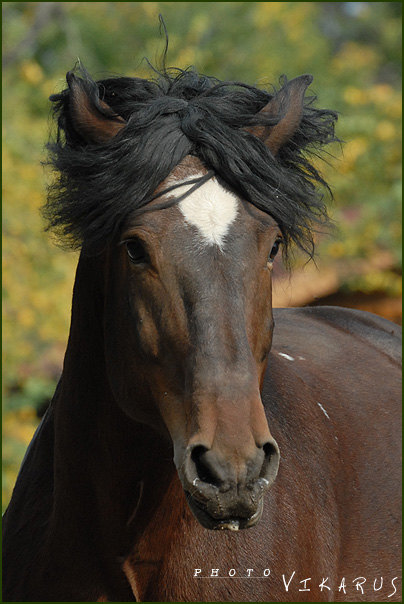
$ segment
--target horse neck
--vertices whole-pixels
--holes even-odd
[[[104,273],[107,263],[106,256],[86,257],[82,252],[78,265],[74,287],[70,335],[65,358],[60,393],[55,406],[55,489],[56,505],[62,504],[67,488],[74,488],[83,504],[83,493],[90,503],[104,509],[115,507],[114,515],[123,519],[132,514],[132,508],[136,503],[139,483],[146,481],[150,476],[159,481],[158,473],[167,473],[167,465],[172,466],[172,457],[167,452],[167,444],[151,429],[128,418],[120,409],[113,396],[107,378],[104,351],[103,320],[104,296]],[[155,464],[156,457],[162,455],[169,464]]]
[[[70,335],[61,379],[51,405],[28,452],[6,517],[5,544],[11,565],[7,588],[20,595],[19,600],[27,601],[27,594],[36,601],[61,601],[56,593],[72,601],[95,601],[102,593],[120,593],[119,601],[129,601],[128,586],[123,578],[120,561],[128,555],[152,512],[152,504],[139,522],[137,512],[142,493],[151,493],[154,481],[162,490],[166,489],[174,473],[171,455],[162,453],[161,439],[150,429],[132,421],[121,412],[110,390],[105,369],[103,333],[103,284],[104,258],[87,258],[82,255],[79,262],[74,289]]]

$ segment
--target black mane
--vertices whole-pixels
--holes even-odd
[[[78,68],[79,75],[95,105],[101,99],[128,122],[126,127],[110,142],[102,144],[87,144],[76,131],[69,116],[69,88],[52,97],[58,127],[56,139],[49,144],[49,162],[58,174],[50,190],[43,210],[49,226],[73,247],[97,248],[115,237],[131,213],[147,204],[157,187],[186,155],[195,155],[211,170],[215,171],[233,190],[275,219],[284,234],[286,247],[292,240],[311,255],[313,251],[312,227],[327,222],[327,214],[322,194],[317,189],[318,184],[329,188],[309,159],[310,151],[317,155],[320,147],[335,140],[334,127],[337,116],[333,111],[313,107],[314,97],[306,99],[301,123],[296,133],[281,149],[275,159],[264,143],[243,128],[256,124],[274,124],[274,118],[257,118],[257,114],[275,94],[237,82],[224,82],[198,74],[193,70],[167,70],[150,80],[124,77],[111,78],[94,82],[83,68]]]

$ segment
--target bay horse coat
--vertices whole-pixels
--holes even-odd
[[[59,134],[50,147],[51,162],[59,176],[51,188],[45,212],[51,227],[81,249],[73,296],[71,329],[61,378],[52,401],[28,449],[3,524],[3,597],[5,601],[400,601],[400,343],[398,326],[369,313],[331,307],[271,310],[271,265],[280,245],[286,251],[293,242],[312,254],[312,226],[326,221],[326,209],[317,187],[326,185],[309,159],[309,151],[334,140],[335,113],[315,108],[313,99],[304,98],[311,76],[286,81],[274,95],[239,83],[223,82],[179,70],[163,73],[158,81],[122,78],[94,82],[85,72],[67,74],[68,88],[54,98]]]

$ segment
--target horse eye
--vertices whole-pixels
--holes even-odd
[[[283,239],[280,238],[276,239],[269,255],[268,261],[271,262],[273,261],[275,257],[278,252],[280,246],[282,242],[282,240]]]
[[[137,239],[132,239],[125,242],[127,253],[131,262],[137,264],[143,264],[149,262],[149,257],[141,241]]]

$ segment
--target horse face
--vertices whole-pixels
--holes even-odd
[[[174,461],[191,509],[204,527],[236,530],[254,525],[261,516],[263,494],[276,477],[279,460],[278,447],[270,433],[259,392],[272,340],[271,280],[272,258],[276,252],[280,235],[278,227],[268,216],[238,198],[215,179],[211,179],[176,204],[166,209],[147,212],[133,218],[123,234],[117,252],[110,256],[110,279],[113,284],[106,317],[108,371],[115,397],[128,415],[169,434],[174,448]],[[167,194],[166,198],[178,197],[191,187],[186,180],[206,172],[198,160],[187,157],[162,185],[162,189],[183,182],[183,186]]]

